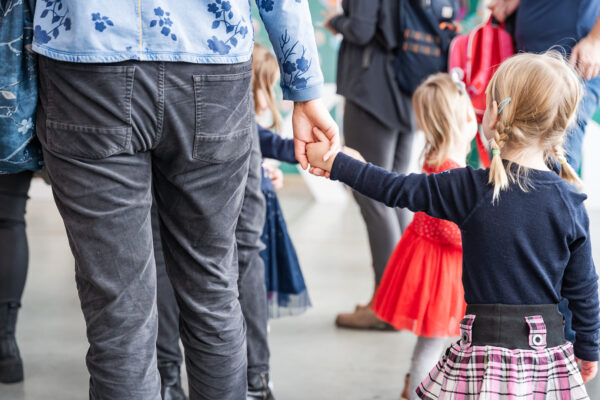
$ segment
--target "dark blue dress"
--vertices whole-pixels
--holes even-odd
[[[277,318],[285,316],[298,315],[304,312],[311,304],[295,249],[289,235],[279,202],[270,178],[264,167],[261,188],[266,200],[266,219],[261,239],[267,247],[260,253],[265,265],[265,278],[270,318]],[[293,141],[289,139],[284,139],[272,132],[259,126],[260,147],[263,157],[296,164]]]

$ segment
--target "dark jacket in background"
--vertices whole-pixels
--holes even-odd
[[[405,127],[407,118],[402,118],[408,111],[405,101],[398,101],[398,96],[402,96],[394,81],[389,55],[398,45],[398,0],[343,0],[342,4],[344,11],[343,15],[332,18],[330,25],[344,37],[339,51],[337,75],[337,92],[365,110],[389,127],[410,130],[409,125]]]

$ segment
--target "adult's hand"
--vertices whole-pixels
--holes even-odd
[[[577,67],[584,79],[589,80],[597,76],[600,72],[600,38],[599,38],[591,34],[589,34],[579,41],[573,49],[570,58],[570,63]]]
[[[324,18],[323,26],[330,32],[335,35],[339,33],[340,32],[337,32],[335,28],[332,27],[330,23],[331,19],[339,15],[341,15],[339,12],[331,10],[327,10],[329,11],[323,11],[322,14]]]
[[[513,14],[518,7],[521,0],[491,0],[489,4],[488,3],[488,8],[492,11],[492,15],[500,22],[504,22],[509,16]]]
[[[331,116],[320,98],[303,102],[295,102],[292,120],[294,134],[295,156],[304,170],[308,167],[308,160],[306,152],[306,144],[317,141],[313,134],[313,128],[319,128],[326,136],[330,143],[329,151],[324,156],[324,161],[328,160],[330,156],[338,151],[340,146],[339,128]]]

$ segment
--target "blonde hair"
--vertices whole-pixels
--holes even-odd
[[[281,123],[282,119],[281,115],[277,106],[276,98],[274,90],[274,86],[280,74],[277,60],[273,54],[265,47],[257,43],[254,44],[252,67],[253,71],[252,78],[252,90],[255,100],[255,113],[259,112],[257,101],[256,103],[257,94],[259,90],[263,92],[266,98],[267,105],[272,114],[273,122],[269,128],[273,128],[278,129]]]
[[[412,102],[418,126],[423,130],[426,144],[422,154],[426,164],[432,168],[440,167],[446,159],[452,142],[456,136],[462,134],[461,129],[466,121],[468,108],[470,104],[470,100],[464,88],[460,88],[447,73],[437,73],[427,78],[414,92]]]
[[[493,76],[487,88],[488,109],[494,100],[499,103],[506,99],[511,98],[500,111],[493,139],[490,142],[493,153],[488,182],[494,186],[493,201],[498,200],[501,190],[507,189],[510,183],[517,182],[522,190],[526,190],[526,186],[520,178],[522,174],[520,166],[515,175],[511,171],[511,162],[504,165],[500,153],[504,146],[509,146],[513,152],[536,146],[544,151],[547,164],[555,157],[561,164],[561,177],[571,183],[578,185],[582,182],[573,169],[566,161],[563,145],[567,128],[575,121],[577,108],[582,94],[581,81],[573,67],[556,51],[550,51],[543,54],[518,54],[503,62]]]

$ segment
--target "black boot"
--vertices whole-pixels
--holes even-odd
[[[158,368],[161,378],[161,395],[163,400],[186,400],[188,399],[183,390],[181,383],[180,368],[177,363],[170,363],[166,365]]]
[[[13,383],[23,381],[24,377],[22,361],[16,341],[15,336],[15,332],[18,309],[20,305],[17,303],[4,303],[0,305],[0,383]]]
[[[276,400],[269,386],[269,377],[268,373],[261,373],[259,374],[249,374],[248,379],[248,387],[247,400]]]

